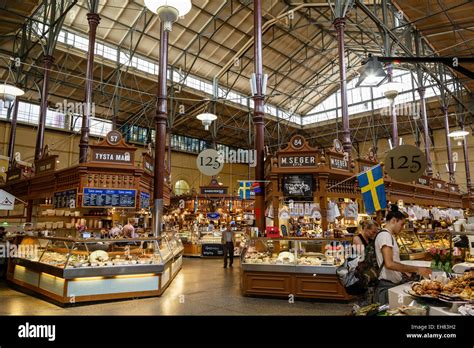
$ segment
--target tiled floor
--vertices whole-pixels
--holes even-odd
[[[63,308],[42,300],[11,289],[4,283],[0,282],[0,315],[346,315],[353,306],[349,303],[345,303],[302,301],[291,303],[284,299],[277,299],[244,297],[240,294],[239,283],[239,267],[222,269],[222,260],[202,259],[193,259],[185,258],[183,268],[163,295],[159,297],[85,305]]]

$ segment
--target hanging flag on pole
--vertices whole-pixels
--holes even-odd
[[[369,170],[365,172],[358,174],[357,178],[362,195],[365,207],[367,214],[372,214],[377,211],[385,209],[387,204],[383,178],[383,173],[381,165],[376,165]]]
[[[240,181],[239,184],[239,190],[238,188],[239,198],[242,199],[250,199],[251,195],[251,188],[252,182],[250,181]]]

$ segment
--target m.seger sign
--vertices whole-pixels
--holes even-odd
[[[282,167],[316,167],[317,165],[316,159],[316,155],[283,155],[279,157],[279,166]]]

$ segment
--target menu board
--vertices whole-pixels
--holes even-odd
[[[285,175],[283,179],[283,190],[285,196],[300,196],[311,197],[313,189],[312,180],[312,175]]]
[[[202,256],[213,257],[222,256],[224,255],[224,251],[223,246],[222,244],[203,244],[202,247]]]
[[[82,205],[85,207],[120,207],[131,208],[135,207],[136,190],[116,189],[104,189],[88,188],[84,188],[83,199]]]
[[[140,192],[140,208],[144,209],[148,209],[150,206],[150,194],[146,192]]]
[[[54,208],[76,208],[77,189],[72,189],[72,190],[68,190],[54,193],[53,202]]]

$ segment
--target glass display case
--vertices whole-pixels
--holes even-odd
[[[344,262],[344,258],[348,255],[350,239],[300,238],[289,238],[253,238],[248,240],[241,254],[241,290],[244,295],[255,296],[286,297],[292,295],[296,297],[304,298],[349,300],[350,298],[336,273],[338,267]]]
[[[427,252],[423,246],[417,234],[414,229],[407,229],[402,231],[396,236],[396,240],[399,247],[400,255],[401,260],[412,260],[425,258],[427,256]]]
[[[162,237],[118,239],[79,239],[59,237],[38,237],[24,236],[17,246],[18,252],[16,256],[9,259],[7,279],[18,287],[34,291],[58,303],[63,304],[101,300],[155,296],[161,295],[181,268],[183,246],[179,238],[173,235],[163,234]]]
[[[307,239],[295,238],[280,238],[276,239],[266,238],[254,238],[248,240],[243,249],[241,256],[241,263],[244,270],[280,271],[285,272],[308,273],[335,274],[336,268],[344,263],[345,255],[345,241],[311,238]]]
[[[445,229],[439,229],[437,230],[433,230],[417,231],[417,235],[424,249],[427,251],[432,248],[435,248],[443,250],[451,250],[451,234],[449,230]]]
[[[143,273],[148,272],[161,272],[166,262],[182,251],[181,241],[173,236],[165,236],[161,238],[113,239],[77,239],[57,237],[40,237],[36,238],[30,237],[24,238],[20,245],[19,250],[24,250],[13,260],[15,264],[43,270],[47,273],[67,279],[77,277]]]
[[[400,232],[396,239],[400,250],[400,258],[404,260],[410,260],[427,258],[429,255],[429,250],[433,248],[448,250],[451,250],[451,233],[446,229],[427,230],[425,229],[420,230],[412,229],[407,229]]]

